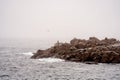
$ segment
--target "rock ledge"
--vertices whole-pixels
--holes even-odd
[[[88,40],[82,39],[77,39],[75,38],[70,41],[70,43],[60,43],[58,42],[53,46],[52,47],[45,50],[39,50],[35,53],[34,54],[31,58],[34,59],[44,58],[51,57],[63,59],[68,61],[83,62],[87,62],[104,63],[120,63],[120,41],[117,40],[113,38],[106,38],[102,40],[97,39],[99,38],[94,37],[90,37]]]

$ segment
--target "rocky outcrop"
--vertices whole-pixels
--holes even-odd
[[[107,39],[109,38],[102,39],[104,40],[99,40],[99,39],[95,37],[91,37],[87,40],[83,39],[77,39],[75,38],[70,41],[70,43],[61,43],[57,42],[54,46],[48,49],[44,50],[39,50],[35,53],[34,54],[31,58],[35,59],[47,57],[53,57],[63,59],[70,61],[82,62],[86,62],[91,61],[89,62],[104,63],[120,63],[120,45],[115,46],[115,44],[120,44],[120,42],[117,40],[113,38]]]

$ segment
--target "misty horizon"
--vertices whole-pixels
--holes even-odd
[[[100,39],[102,39],[106,37],[111,38],[116,38],[120,40],[119,33],[120,35],[120,4],[120,0],[0,0],[0,38],[15,39],[59,39],[72,39],[76,37],[77,38],[85,39],[91,37],[96,37]]]

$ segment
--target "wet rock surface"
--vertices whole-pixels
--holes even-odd
[[[89,62],[102,63],[120,63],[120,41],[117,40],[113,38],[106,38],[102,40],[97,39],[99,38],[94,37],[90,37],[88,40],[82,39],[77,39],[75,38],[70,41],[70,43],[60,43],[58,42],[53,46],[52,47],[45,50],[39,50],[35,53],[34,54],[31,58],[33,59],[44,58],[49,57],[53,57],[63,59],[68,61],[83,62],[87,62],[91,61]]]

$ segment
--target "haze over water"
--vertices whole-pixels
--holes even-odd
[[[119,39],[120,29],[120,0],[0,0],[0,38],[4,38],[13,39],[11,38],[20,39],[51,39],[58,40],[60,39],[65,40],[69,40],[75,37],[82,38],[87,38],[91,36],[95,36],[99,38],[109,37],[113,37]]]

